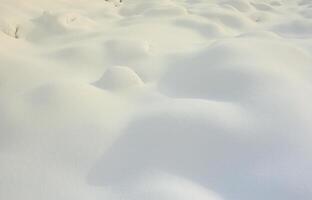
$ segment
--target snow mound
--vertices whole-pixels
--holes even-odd
[[[120,66],[115,66],[110,68],[103,74],[103,76],[94,84],[99,88],[111,90],[122,89],[130,88],[136,86],[142,86],[143,82],[140,78],[133,70],[128,67]]]
[[[170,67],[160,83],[160,89],[170,96],[182,97],[203,98],[228,101],[238,100],[242,100],[256,94],[259,89],[269,83],[276,79],[287,81],[295,76],[302,78],[311,73],[310,65],[312,58],[307,52],[282,42],[261,39],[261,40],[249,37],[239,38],[215,43],[204,50],[193,54],[189,58],[185,59],[188,56],[184,56],[182,60]],[[297,66],[294,72],[293,66]]]
[[[247,12],[251,10],[252,9],[250,3],[248,1],[244,0],[227,0],[221,3],[224,5],[229,5],[241,12]]]
[[[33,23],[32,28],[29,32],[26,37],[30,40],[36,41],[40,39],[46,39],[52,36],[61,36],[65,34],[72,34],[78,32],[89,32],[96,29],[96,22],[84,16],[78,12],[59,12],[53,13],[55,12],[44,11],[42,15],[34,19],[33,18]]]
[[[168,200],[173,199],[188,200],[194,198],[200,200],[223,200],[220,196],[204,187],[195,183],[177,176],[175,176],[158,172],[154,172],[146,175],[141,178],[135,186],[132,191],[134,198],[130,197],[128,199],[138,199],[143,200],[147,199],[156,200]]]

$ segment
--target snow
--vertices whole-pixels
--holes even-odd
[[[139,76],[131,69],[127,67],[123,66],[114,66],[114,67],[107,69],[107,70],[101,78],[101,79],[94,84],[100,88],[110,90],[123,89],[131,87],[138,86],[142,85],[143,83]]]
[[[0,9],[0,199],[11,200],[96,200],[100,199],[119,200],[276,200],[312,200],[312,157],[312,104],[312,0],[122,0],[22,0],[2,0]]]

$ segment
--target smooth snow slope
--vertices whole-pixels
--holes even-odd
[[[90,0],[0,0],[0,200],[7,200],[312,200],[312,1],[308,0],[126,0],[120,1]]]

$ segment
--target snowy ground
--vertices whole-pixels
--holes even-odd
[[[90,0],[1,0],[0,5],[0,200],[312,200],[312,0],[126,0],[120,1]]]

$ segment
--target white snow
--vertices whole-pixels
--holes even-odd
[[[13,200],[200,200],[312,200],[312,195],[312,25],[312,1],[308,0],[122,0],[1,0],[0,11],[0,200]]]

